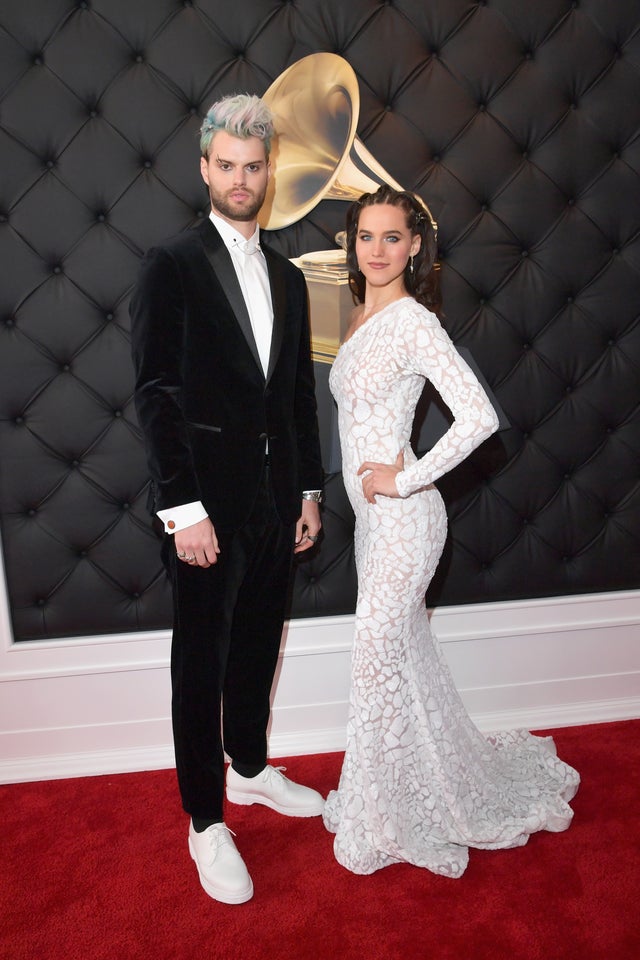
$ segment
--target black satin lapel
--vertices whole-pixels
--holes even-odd
[[[286,306],[286,287],[284,277],[284,273],[269,252],[264,250],[267,263],[270,283],[274,318],[267,377],[269,379],[275,367],[281,349],[285,326]]]
[[[235,315],[260,371],[262,372],[262,367],[252,329],[249,315],[230,255],[222,241],[217,244],[207,242],[210,238],[205,233],[204,238],[206,255],[215,274]]]

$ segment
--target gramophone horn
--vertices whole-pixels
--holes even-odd
[[[264,229],[275,230],[283,228],[301,219],[323,199],[355,200],[364,192],[375,191],[382,183],[397,189],[403,189],[372,156],[356,135],[360,102],[356,75],[346,60],[332,53],[318,53],[305,57],[285,70],[266,91],[263,98],[274,114],[276,131],[272,148],[274,172],[260,216],[260,224]],[[421,200],[435,230],[436,225],[427,206]]]

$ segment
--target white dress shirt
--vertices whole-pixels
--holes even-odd
[[[229,224],[212,213],[211,218],[222,237],[229,252],[243,295],[249,314],[252,328],[264,374],[267,374],[273,327],[273,312],[268,272],[265,258],[259,244],[259,226],[250,239],[246,239]]]

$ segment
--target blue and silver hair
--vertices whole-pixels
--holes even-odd
[[[269,156],[274,129],[272,113],[262,99],[255,95],[245,94],[236,94],[222,98],[210,107],[205,117],[200,130],[200,149],[203,157],[208,158],[211,142],[216,132],[225,131],[234,136],[244,139],[255,137],[263,141],[267,157]]]

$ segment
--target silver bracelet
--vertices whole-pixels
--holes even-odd
[[[303,491],[302,495],[302,499],[319,503],[322,499],[322,490],[312,490],[310,491]]]

